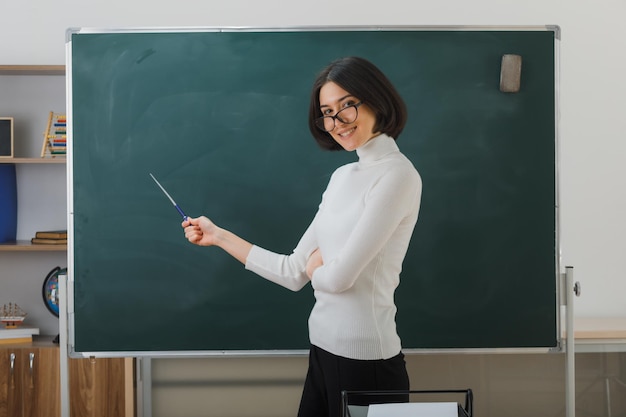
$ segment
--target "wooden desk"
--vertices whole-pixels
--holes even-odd
[[[574,318],[574,326],[575,352],[626,352],[626,317],[622,318]]]
[[[577,393],[576,398],[582,398],[599,385],[604,392],[604,415],[611,416],[614,406],[612,399],[612,394],[623,395],[626,390],[626,385],[620,378],[621,372],[619,368],[622,361],[620,360],[616,363],[609,363],[610,356],[603,353],[626,352],[626,317],[624,318],[574,318],[574,329],[575,353],[600,353],[602,364],[601,374],[593,380],[581,391]],[[594,413],[589,415],[599,415]]]

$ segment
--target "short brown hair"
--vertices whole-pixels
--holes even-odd
[[[407,112],[405,103],[389,79],[373,64],[364,58],[356,57],[345,57],[332,62],[320,72],[313,85],[311,93],[308,122],[310,131],[317,142],[323,149],[332,150],[339,150],[343,149],[332,137],[329,133],[321,130],[315,125],[315,120],[322,116],[320,108],[319,95],[322,86],[329,82],[333,82],[368,105],[374,111],[376,119],[374,130],[388,135],[397,140],[405,125],[407,118]]]

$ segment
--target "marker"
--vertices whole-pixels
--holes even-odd
[[[177,210],[182,217],[184,221],[188,219],[188,218],[182,210],[173,199],[169,194],[154,176],[150,173],[149,174],[155,182],[163,192],[168,198]]]

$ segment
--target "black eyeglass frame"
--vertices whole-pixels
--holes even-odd
[[[359,114],[357,109],[365,102],[361,101],[360,102],[347,106],[340,110],[333,116],[323,116],[315,119],[315,124],[317,128],[327,133],[333,131],[336,126],[336,120],[338,120],[342,123],[352,123],[357,120]],[[356,114],[355,118],[351,121],[347,121],[341,118],[340,113],[352,107],[354,107]],[[324,124],[325,119],[333,119],[333,128],[328,131],[325,127],[325,122]]]

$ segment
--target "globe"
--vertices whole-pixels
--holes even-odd
[[[56,267],[49,272],[44,281],[42,291],[44,302],[49,311],[57,317],[59,316],[59,293],[58,276],[61,275],[66,274],[67,268]]]

